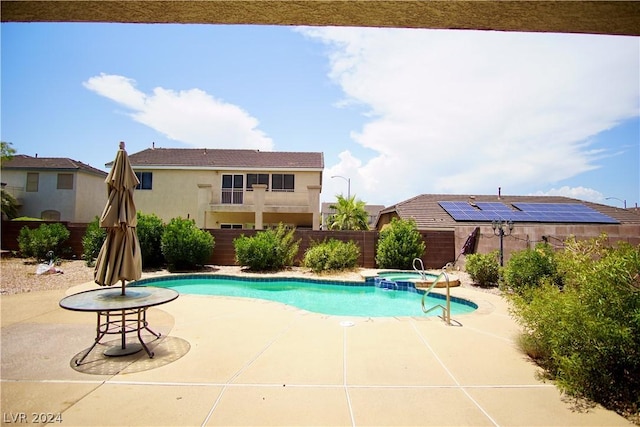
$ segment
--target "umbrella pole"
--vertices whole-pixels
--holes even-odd
[[[122,313],[122,334],[121,338],[122,344],[123,351],[126,347],[126,319],[125,310],[123,310]],[[120,295],[125,296],[125,281],[123,278],[121,281],[121,287],[122,291]]]
[[[122,313],[121,340],[121,349],[124,350],[126,349],[126,311],[122,309]]]

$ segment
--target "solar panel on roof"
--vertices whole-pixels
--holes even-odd
[[[439,201],[439,205],[457,221],[471,221],[490,222],[496,220],[510,220],[520,222],[550,222],[573,223],[594,223],[617,224],[618,221],[587,206],[577,203],[512,203],[515,209],[505,203],[495,202],[478,202],[473,205],[465,201]]]
[[[473,206],[467,202],[454,201],[448,202],[437,202],[457,221],[483,221],[504,220],[509,220],[514,212],[511,208],[502,203],[486,202],[479,202]]]
[[[610,216],[603,214],[585,205],[576,203],[514,203],[515,206],[522,211],[536,213],[535,217],[541,218],[546,222],[563,222],[586,223],[604,223],[617,224],[619,222]]]

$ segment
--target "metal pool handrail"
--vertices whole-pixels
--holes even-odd
[[[423,294],[421,303],[422,307],[422,311],[426,314],[438,308],[442,308],[442,316],[439,316],[449,325],[451,325],[450,304],[450,282],[448,274],[446,272],[446,266]],[[428,295],[443,277],[446,281],[446,306],[438,304],[427,309],[425,306],[425,299]],[[416,257],[413,261],[413,268],[420,273],[423,280],[426,280],[426,274],[424,271],[424,266],[422,260]],[[419,262],[421,269],[419,270],[416,266],[416,262]]]
[[[426,275],[423,262],[422,259],[418,258],[414,258],[413,263],[413,269],[419,273],[421,277],[422,280],[426,280]],[[416,262],[419,262],[420,266],[419,270],[416,265]]]
[[[442,316],[439,316],[449,325],[451,324],[450,307],[450,292],[449,279],[447,273],[443,271],[436,279],[431,285],[428,289],[423,295],[422,302],[422,311],[426,314],[438,308],[442,308]],[[444,277],[446,281],[446,306],[439,304],[434,305],[428,309],[425,308],[425,299],[429,293],[440,279]]]

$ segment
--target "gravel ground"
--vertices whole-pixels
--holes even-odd
[[[2,258],[0,261],[0,294],[7,295],[29,292],[58,289],[64,289],[88,282],[93,280],[93,269],[86,266],[83,261],[64,261],[56,266],[63,273],[37,275],[36,271],[38,264],[31,260],[27,260],[19,258]]]
[[[63,273],[36,275],[37,264],[30,260],[9,257],[0,259],[0,295],[8,295],[29,292],[59,289],[65,290],[84,283],[93,281],[93,268],[85,265],[84,261],[73,261],[63,260],[61,264],[56,266]],[[363,275],[373,275],[378,270],[372,269],[360,269],[332,274],[325,274],[317,275],[304,268],[294,267],[288,270],[269,274],[275,276],[301,277],[356,281],[362,280]],[[249,276],[264,275],[264,273],[250,273],[243,271],[238,266],[208,266],[200,272]],[[461,282],[461,286],[471,288],[485,292],[496,293],[501,292],[496,288],[481,288],[473,285],[469,277],[465,272],[456,271],[451,274],[458,276]],[[143,273],[143,277],[170,274],[165,270],[156,271]]]

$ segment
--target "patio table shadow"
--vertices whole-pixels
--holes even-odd
[[[78,353],[71,359],[70,364],[71,368],[82,373],[96,375],[116,375],[122,373],[132,373],[145,371],[161,367],[176,361],[188,353],[191,347],[188,341],[180,338],[169,336],[163,336],[146,344],[154,353],[154,358],[149,358],[145,351],[140,351],[134,354],[128,356],[116,357],[104,356],[104,350],[111,347],[120,345],[120,339],[116,339],[99,343],[78,367],[75,361],[82,357],[89,348],[88,347]]]

